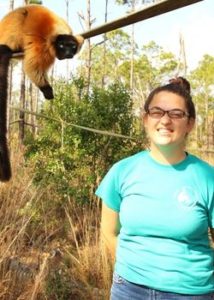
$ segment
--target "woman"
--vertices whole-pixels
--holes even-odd
[[[144,106],[143,122],[150,140],[150,149],[136,154],[120,161],[113,166],[102,181],[95,194],[103,199],[101,229],[103,240],[113,255],[116,253],[115,269],[111,291],[111,300],[185,300],[201,300],[214,299],[214,252],[211,246],[208,231],[214,236],[214,168],[205,162],[185,151],[185,144],[186,138],[193,128],[195,121],[195,108],[190,93],[190,85],[186,79],[180,77],[170,81],[169,84],[157,88],[151,92]]]

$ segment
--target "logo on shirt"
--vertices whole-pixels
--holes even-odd
[[[184,186],[178,191],[177,191],[175,196],[177,201],[180,206],[186,209],[191,209],[196,206],[197,201],[198,203],[198,198],[197,194],[193,188],[189,186]]]

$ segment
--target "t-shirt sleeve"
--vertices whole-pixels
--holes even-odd
[[[210,228],[214,228],[214,191],[213,194],[210,206],[209,207],[209,222],[210,222],[209,226]]]
[[[108,172],[103,179],[100,184],[95,193],[98,197],[100,197],[105,204],[110,208],[117,212],[119,212],[120,211],[121,197],[119,190],[118,177],[118,170],[117,165],[114,165]]]
[[[212,174],[210,182],[210,186],[209,193],[210,198],[208,210],[209,212],[209,226],[210,228],[214,228],[214,166],[212,170],[213,171]]]

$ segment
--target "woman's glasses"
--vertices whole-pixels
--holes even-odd
[[[162,108],[158,107],[152,107],[147,110],[148,115],[152,118],[157,119],[161,119],[167,112],[168,117],[172,119],[181,119],[190,115],[184,111],[180,109],[163,110]]]

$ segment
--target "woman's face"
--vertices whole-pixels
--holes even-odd
[[[162,91],[155,95],[149,106],[149,110],[155,114],[147,113],[144,116],[144,124],[148,135],[152,144],[158,146],[168,146],[173,145],[179,147],[179,146],[183,147],[185,140],[186,135],[191,131],[194,125],[194,119],[190,118],[190,120],[187,115],[188,113],[185,103],[185,100],[180,96],[171,92],[166,91]],[[158,112],[159,108],[165,111],[168,111],[177,109],[179,111],[173,111],[171,118],[166,112],[162,117]]]

